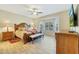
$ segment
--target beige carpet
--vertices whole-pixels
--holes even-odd
[[[0,42],[0,54],[17,54],[15,53],[20,54],[42,54],[55,53],[55,42],[54,40],[50,41],[52,40],[48,37],[45,39],[46,38],[42,39],[39,39],[34,42],[34,44],[33,44],[30,42],[26,44],[22,44],[24,43],[21,41],[14,43],[13,44],[8,41],[2,42]],[[51,45],[51,43],[54,44],[54,45]],[[49,43],[48,41],[49,39]],[[46,42],[46,40],[47,40],[47,41]],[[48,46],[47,47],[47,45],[48,45]]]

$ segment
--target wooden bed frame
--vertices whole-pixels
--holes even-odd
[[[24,32],[23,39],[25,45],[26,43],[31,41],[33,40],[29,37],[31,36],[29,35],[25,33]],[[21,23],[19,24],[14,24],[14,27],[15,31],[19,29],[18,28],[22,26],[23,27],[28,24],[24,23]],[[16,37],[18,38],[19,37],[15,36]]]
[[[36,39],[40,37],[44,37],[44,35],[42,34],[41,35],[38,35],[39,33],[38,34],[34,34],[34,36],[30,37],[30,35],[32,35],[32,34],[26,34],[25,32],[23,36],[23,40],[25,45],[28,42],[32,41],[33,44],[33,41]],[[17,25],[16,23],[14,27],[15,27],[15,31],[18,30],[19,27],[25,27],[25,25],[29,26],[26,23],[21,23]],[[35,35],[36,35],[36,36]],[[37,35],[38,35],[38,36]]]

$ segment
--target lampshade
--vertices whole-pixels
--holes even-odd
[[[14,29],[14,27],[13,23],[12,23],[8,20],[6,20],[0,23],[0,29],[1,27],[3,31],[13,31]]]
[[[10,21],[8,20],[4,20],[0,23],[0,27],[5,27],[9,25]]]

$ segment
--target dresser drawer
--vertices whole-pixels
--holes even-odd
[[[3,34],[3,37],[12,37],[13,33],[11,34],[7,33],[9,34]]]
[[[13,39],[13,32],[3,32],[2,35],[3,40],[6,40]]]

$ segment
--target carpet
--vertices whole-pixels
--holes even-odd
[[[20,39],[16,38],[12,40],[9,40],[10,43],[15,43],[20,41]]]

